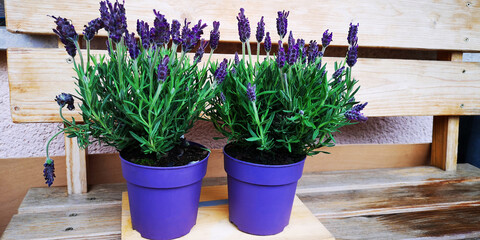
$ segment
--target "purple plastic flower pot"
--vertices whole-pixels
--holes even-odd
[[[201,187],[201,180],[205,176],[209,154],[206,158],[194,164],[177,167],[152,167],[135,164],[125,160],[121,156],[122,171],[127,183],[129,202],[133,229],[137,230],[144,238],[153,239],[171,239],[180,237],[187,234],[196,223]],[[191,143],[202,147],[204,147],[195,143]]]
[[[238,229],[244,232],[257,235],[273,235],[281,232],[289,223],[293,202],[298,181],[302,175],[305,159],[297,163],[286,165],[267,165],[255,164],[239,160],[232,157],[227,154],[224,148],[224,157],[225,169],[228,175],[229,218],[232,223],[236,225]]]

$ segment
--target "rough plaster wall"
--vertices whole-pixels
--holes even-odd
[[[45,156],[45,144],[49,137],[54,134],[61,124],[49,123],[30,123],[14,124],[11,119],[9,103],[9,99],[8,82],[6,68],[6,58],[5,51],[0,51],[0,158],[12,158]],[[387,118],[372,118],[366,123],[346,127],[341,129],[342,133],[335,133],[337,144],[384,143],[422,143],[431,142],[432,128],[432,117],[391,117]],[[221,136],[214,129],[209,122],[199,121],[187,136],[188,139],[201,143],[211,148],[222,148],[225,143],[225,140],[214,140],[211,138]],[[52,156],[59,155],[64,155],[64,142],[63,137],[58,136],[52,143],[50,152]],[[94,144],[89,147],[89,153],[97,153],[116,152],[113,148]]]

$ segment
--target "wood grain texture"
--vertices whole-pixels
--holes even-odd
[[[480,206],[474,206],[472,207],[466,207],[429,211],[395,214],[373,215],[343,218],[339,219],[322,219],[322,223],[334,234],[337,239],[435,239],[480,239]]]
[[[86,170],[87,149],[81,149],[77,142],[77,138],[69,138],[66,136],[64,137],[65,141],[66,160],[67,174],[67,184],[68,194],[81,194],[87,192],[87,174]]]
[[[273,1],[204,1],[200,2],[184,1],[163,1],[141,0],[126,2],[127,21],[131,31],[135,31],[136,21],[139,17],[152,23],[153,19],[152,7],[165,14],[169,21],[173,18],[181,20],[187,18],[194,23],[200,18],[210,25],[212,21],[217,20],[221,22],[221,40],[226,41],[238,41],[237,24],[235,17],[238,13],[240,7],[244,7],[253,29],[261,16],[265,16],[266,30],[272,33],[272,40],[277,41],[275,25],[276,12],[283,9],[290,10],[289,22],[288,27],[294,31],[295,37],[309,40],[313,38],[319,40],[322,34],[327,28],[334,32],[334,40],[332,44],[343,46],[347,44],[346,37],[348,26],[351,21],[360,23],[360,31],[359,40],[360,46],[427,49],[470,50],[476,51],[480,50],[480,33],[476,27],[480,22],[480,2],[476,0],[470,1],[457,0],[413,1],[408,0],[392,1],[373,0],[360,2],[352,0],[344,1],[340,4],[335,1],[312,2],[306,0],[291,2],[277,0]],[[99,17],[97,0],[59,2],[51,0],[6,0],[6,22],[8,31],[44,34],[52,34],[53,22],[47,15],[59,16],[70,18],[79,31],[89,20]],[[211,25],[205,32],[210,32]]]
[[[318,218],[340,218],[358,216],[387,214],[424,211],[439,209],[445,209],[454,208],[462,206],[480,206],[480,182],[478,178],[477,180],[471,181],[450,183],[446,182],[434,183],[426,185],[370,189],[341,191],[335,192],[313,193],[297,194],[301,199]]]
[[[457,116],[434,116],[433,123],[432,145],[431,164],[444,170],[451,171],[455,171],[457,163],[459,126],[460,118]]]
[[[359,59],[353,73],[354,77],[359,80],[360,90],[356,98],[363,102],[368,100],[369,104],[365,111],[366,115],[370,117],[385,116],[427,115],[471,115],[480,114],[480,63],[473,63],[436,61],[377,59]],[[74,72],[71,64],[66,64],[67,55],[63,49],[8,49],[7,54],[12,118],[14,122],[59,122],[58,107],[53,100],[55,96],[62,92],[74,92],[75,87],[73,78]],[[65,111],[66,117],[75,116],[77,120],[81,119],[77,112]],[[333,68],[333,61],[340,60],[336,58],[326,58],[326,62]],[[232,55],[215,54],[214,60],[221,59]],[[333,69],[328,68],[332,73]]]
[[[198,212],[197,223],[187,235],[177,239],[196,239],[200,240],[209,239],[215,240],[220,239],[236,239],[240,240],[247,239],[277,239],[281,240],[294,239],[311,239],[319,240],[334,239],[330,232],[322,225],[296,195],[295,197],[289,224],[281,233],[270,236],[258,236],[252,235],[239,231],[228,219],[228,204],[205,207],[200,207]],[[122,205],[122,239],[128,240],[145,239],[141,237],[140,233],[132,229],[129,203],[128,198],[128,194],[124,191]],[[227,185],[222,186],[214,186],[202,188],[201,198],[214,200],[220,200],[225,198],[217,198],[218,192],[223,197],[227,197]],[[200,202],[204,201],[201,199]]]

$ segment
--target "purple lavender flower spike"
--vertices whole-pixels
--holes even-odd
[[[277,32],[280,37],[280,39],[283,39],[287,32],[288,25],[288,21],[287,18],[289,14],[289,12],[285,12],[285,10],[277,12],[278,16],[276,19],[276,22]]]
[[[150,34],[150,28],[148,23],[143,21],[144,20],[137,20],[137,32],[141,39],[142,45],[144,49],[148,49],[150,45],[151,41],[152,42]]]
[[[109,38],[111,38],[115,43],[119,42],[122,36],[127,30],[126,15],[125,16],[124,0],[122,4],[117,1],[113,5],[108,0],[100,2],[100,8],[101,18],[104,24],[105,29],[109,34]]]
[[[204,40],[204,39],[202,39],[199,47],[196,52],[196,53],[194,57],[194,59],[197,63],[201,62],[201,60],[204,54],[205,50],[206,46],[207,47],[208,43],[209,42]]]
[[[304,111],[303,110],[299,110],[299,114],[303,116],[304,115]]]
[[[329,33],[328,30],[329,32],[328,28],[323,34],[322,40],[322,44],[323,48],[327,48],[331,42],[333,37],[333,33]]]
[[[358,23],[355,25],[354,26],[351,22],[350,25],[350,27],[348,33],[347,40],[349,44],[350,45],[352,46],[356,44],[358,40],[357,33],[358,35],[358,29],[359,23]]]
[[[288,45],[289,47],[294,45],[295,43],[295,39],[294,39],[292,31],[290,31],[289,34],[288,41]]]
[[[180,22],[177,20],[172,20],[171,29],[172,42],[177,45],[177,46],[181,44],[180,28],[181,26]]]
[[[358,121],[363,122],[367,121],[368,119],[364,114],[359,111],[361,111],[363,110],[368,103],[368,102],[363,103],[365,104],[358,104],[352,107],[353,108],[345,113],[345,117],[350,120]]]
[[[45,182],[48,186],[49,187],[53,184],[55,176],[55,171],[54,162],[51,158],[47,159],[43,166],[44,166],[43,174],[45,181]]]
[[[217,49],[220,37],[219,27],[221,22],[215,21],[213,23],[213,29],[210,33],[210,48],[213,50]]]
[[[218,84],[221,84],[224,80],[227,74],[227,71],[226,71],[228,63],[227,59],[224,59],[219,65],[219,66],[216,70],[214,74],[215,79],[216,79]]]
[[[251,83],[248,83],[247,90],[247,96],[249,100],[249,101],[254,102],[256,101],[256,92],[255,94],[256,89],[256,85],[252,85]]]
[[[235,52],[234,63],[236,65],[238,65],[240,62],[239,57],[237,52]]]
[[[317,57],[318,57],[319,53],[319,48],[317,42],[315,40],[311,40],[309,44],[309,46],[307,52],[308,63],[311,64],[315,62]]]
[[[166,54],[158,66],[158,70],[157,75],[159,83],[160,82],[165,82],[169,74],[169,70],[168,66],[169,60],[168,54],[167,56]]]
[[[276,61],[277,61],[277,64],[280,69],[285,65],[286,58],[285,51],[282,45],[283,45],[282,41],[280,41],[278,42],[279,46],[279,49]]]
[[[245,16],[243,8],[240,8],[240,11],[237,17],[238,23],[238,27],[239,37],[241,42],[244,43],[250,38],[251,31],[249,21],[247,17]]]
[[[264,43],[265,50],[268,54],[271,50],[272,45],[270,35],[268,31],[266,34],[266,35]]]
[[[107,50],[109,55],[111,55],[111,49],[110,44],[108,40],[106,40],[106,44]]]
[[[232,67],[230,73],[231,71],[231,74],[235,76],[236,75],[236,71],[235,67]]]
[[[346,62],[348,65],[348,66],[352,67],[356,64],[358,55],[358,44],[356,43],[354,43],[354,45],[349,47],[347,54],[347,57]]]
[[[129,52],[130,56],[132,59],[136,59],[140,53],[140,48],[139,50],[138,45],[135,38],[135,34],[133,32],[130,34],[129,35],[127,31],[125,42]]]
[[[153,41],[159,46],[163,45],[169,42],[170,38],[170,25],[164,15],[161,14],[155,10],[153,10],[153,11],[155,15],[154,25],[152,37],[153,37]]]
[[[339,79],[343,73],[343,72],[345,68],[346,67],[342,67],[338,69],[337,69],[332,76],[332,78],[337,79],[338,82],[339,80]]]
[[[203,29],[208,25],[204,24],[202,26],[201,20],[191,29],[187,26],[191,23],[185,19],[185,24],[183,28],[182,29],[182,51],[186,53],[192,50],[193,48],[197,43],[203,33]]]
[[[265,34],[265,28],[264,17],[262,16],[260,21],[258,22],[257,26],[256,35],[256,39],[258,43],[262,42]]]
[[[83,26],[85,27],[83,32],[85,40],[89,41],[92,40],[95,35],[96,34],[97,34],[100,29],[103,28],[103,21],[99,18],[95,18],[97,19],[91,20],[88,24]]]
[[[55,19],[56,29],[53,29],[53,32],[58,35],[59,38],[64,45],[67,52],[71,57],[75,57],[76,53],[76,47],[74,41],[78,41],[78,35],[75,30],[74,26],[70,23],[70,21],[65,18],[51,16]]]
[[[287,61],[289,65],[293,65],[297,61],[299,53],[299,49],[297,44],[292,44],[294,45],[289,45],[287,53]]]
[[[221,99],[222,103],[225,103],[226,102],[226,98],[223,92],[220,92],[220,101]]]
[[[303,50],[305,46],[305,40],[303,39],[297,39],[297,44],[299,48],[299,49]]]
[[[66,105],[67,105],[67,109],[71,111],[75,109],[74,103],[74,99],[72,95],[67,93],[61,93],[60,95],[56,96],[55,100],[60,107],[62,108]]]

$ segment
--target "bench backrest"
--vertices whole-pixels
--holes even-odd
[[[358,99],[370,102],[365,112],[368,117],[389,116],[435,116],[432,145],[432,164],[447,170],[455,170],[459,115],[480,115],[480,64],[461,62],[462,52],[480,52],[480,32],[477,27],[480,20],[480,3],[476,1],[467,2],[450,0],[412,2],[405,0],[390,1],[380,0],[356,1],[282,1],[173,1],[127,0],[125,7],[130,30],[134,32],[137,18],[153,22],[153,7],[166,15],[167,19],[188,19],[194,23],[200,17],[210,25],[205,32],[210,32],[212,20],[220,21],[221,41],[223,45],[231,45],[224,54],[230,55],[239,50],[234,48],[239,44],[236,16],[240,7],[244,7],[253,32],[260,17],[265,15],[266,29],[276,36],[275,24],[276,12],[284,9],[290,11],[288,28],[293,30],[296,38],[320,40],[324,30],[329,29],[334,33],[333,46],[342,47],[347,45],[346,35],[350,22],[360,22],[359,44],[361,53],[363,49],[400,49],[414,51],[437,51],[439,60],[415,60],[371,58],[360,58],[354,70],[354,77],[360,80],[361,89],[358,94]],[[59,91],[74,92],[73,70],[70,65],[65,63],[68,56],[62,48],[52,49],[8,48],[8,65],[12,118],[14,122],[60,122],[57,104],[51,100]],[[47,15],[69,17],[80,32],[84,23],[98,16],[98,0],[69,1],[35,0],[6,0],[7,28],[11,32],[35,34],[53,34],[54,23]],[[337,58],[326,58],[326,62],[334,62]],[[215,54],[216,59],[224,58],[223,54]],[[104,37],[106,32],[100,32]]]

